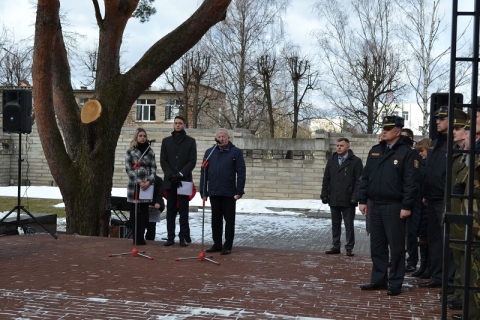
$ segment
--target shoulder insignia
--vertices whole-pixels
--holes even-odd
[[[414,166],[417,170],[419,167],[419,161],[415,159],[414,162]]]
[[[380,156],[380,153],[371,153],[371,156]]]

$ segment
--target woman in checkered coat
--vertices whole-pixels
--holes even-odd
[[[154,184],[156,171],[156,166],[155,155],[149,144],[146,131],[142,128],[137,128],[135,135],[130,144],[130,148],[126,151],[125,164],[125,168],[129,179],[127,187],[127,201],[131,203],[130,216],[130,224],[133,229],[135,225],[135,203],[140,189],[145,190],[149,187]],[[137,230],[135,234],[133,243],[136,245],[145,245],[146,243],[144,236],[145,230],[149,220],[148,207],[152,199],[139,199],[137,211]]]

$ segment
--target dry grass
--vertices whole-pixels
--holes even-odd
[[[62,203],[62,200],[47,199],[21,198],[21,205],[27,210],[31,213],[46,213],[57,214],[57,218],[65,217],[65,207],[56,207],[54,206]],[[18,205],[18,201],[17,197],[6,197],[0,196],[0,212],[8,212],[14,208]]]

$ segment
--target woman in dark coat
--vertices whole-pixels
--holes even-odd
[[[145,245],[146,243],[144,236],[145,230],[149,221],[148,207],[153,198],[147,199],[139,199],[140,190],[146,191],[151,186],[155,183],[156,166],[155,155],[148,142],[146,131],[142,128],[137,128],[135,135],[130,144],[130,148],[126,151],[125,164],[125,168],[128,176],[127,195],[127,201],[131,203],[130,216],[130,224],[133,230],[135,227],[135,209],[137,209],[137,229],[135,233],[133,243],[136,245]]]

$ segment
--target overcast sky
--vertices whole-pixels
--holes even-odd
[[[148,23],[140,23],[138,19],[132,19],[127,26],[124,39],[124,61],[131,67],[151,45],[163,36],[171,31],[189,17],[198,7],[199,0],[155,0],[155,5],[157,12]],[[287,10],[285,17],[285,30],[289,39],[303,48],[312,55],[314,48],[314,41],[310,34],[312,30],[320,28],[320,23],[312,11],[312,7],[316,0],[294,0]],[[64,30],[74,31],[87,37],[81,44],[87,47],[92,46],[99,32],[95,22],[94,11],[92,1],[82,0],[61,0],[61,12],[67,16],[67,21],[63,26]],[[30,0],[0,1],[1,22],[9,29],[13,31],[16,41],[33,36],[34,32],[36,1]]]

